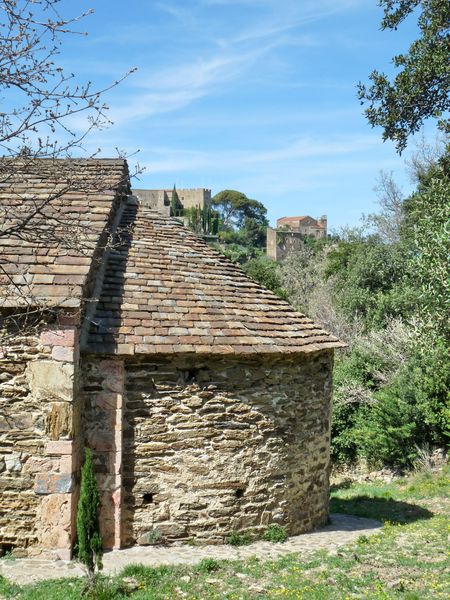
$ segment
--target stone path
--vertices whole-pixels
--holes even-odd
[[[361,535],[369,535],[378,531],[382,524],[375,520],[338,514],[333,514],[329,525],[310,533],[291,537],[284,543],[275,544],[270,542],[258,541],[247,546],[235,547],[229,545],[194,547],[183,545],[175,545],[164,547],[142,546],[108,552],[104,557],[104,574],[116,574],[126,565],[139,563],[148,566],[155,566],[163,564],[174,565],[193,565],[206,558],[237,560],[255,556],[262,559],[275,559],[289,553],[298,552],[302,555],[321,549],[333,552],[340,546],[356,540]],[[23,584],[46,579],[82,576],[83,571],[80,565],[74,561],[48,561],[36,559],[1,559],[0,564],[0,574],[12,581]]]

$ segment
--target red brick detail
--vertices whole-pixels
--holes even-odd
[[[44,345],[66,347],[73,347],[75,344],[75,329],[71,328],[69,329],[47,330],[42,333],[40,337],[40,342]]]
[[[71,440],[63,440],[61,441],[51,441],[46,444],[45,451],[45,455],[72,455],[74,447],[74,442]]]

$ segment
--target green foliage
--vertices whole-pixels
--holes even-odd
[[[145,535],[146,539],[146,542],[150,545],[155,545],[159,544],[163,542],[163,537],[159,529],[157,528],[153,528]]]
[[[405,201],[405,218],[401,228],[399,242],[385,245],[372,240],[340,243],[330,256],[328,268],[336,283],[336,304],[348,320],[357,313],[361,317],[367,337],[375,327],[387,333],[393,316],[412,321],[410,340],[404,339],[404,351],[397,356],[388,357],[393,342],[386,333],[385,358],[373,355],[373,348],[363,350],[357,344],[337,362],[335,378],[336,393],[332,430],[333,459],[343,462],[364,458],[371,464],[377,466],[411,467],[423,446],[447,446],[450,436],[450,362],[448,357],[450,298],[450,286],[448,274],[448,259],[450,248],[448,201],[450,190],[446,158],[422,174],[417,192]]]
[[[407,209],[409,232],[412,237],[414,250],[411,259],[411,270],[415,282],[421,290],[421,321],[427,328],[432,330],[450,342],[450,328],[449,324],[450,304],[450,286],[449,267],[450,245],[450,178],[449,173],[450,161],[448,157],[429,172],[422,182],[417,193],[410,198],[407,203]]]
[[[243,193],[235,190],[225,190],[213,196],[211,204],[219,216],[218,222],[220,238],[221,242],[228,244],[234,244],[241,245],[249,249],[261,248],[265,246],[266,240],[266,230],[268,223],[266,216],[267,211],[263,204],[256,200],[250,199]]]
[[[408,397],[400,388],[394,386],[379,390],[374,404],[359,414],[359,425],[356,437],[358,442],[359,456],[367,459],[370,466],[379,467],[385,466],[405,468],[411,467],[417,455],[418,449],[416,443],[422,441],[424,431],[420,432],[420,411],[413,398]]]
[[[93,585],[85,592],[81,596],[87,600],[122,600],[128,596],[127,588],[120,579],[105,577],[97,577]]]
[[[385,326],[388,321],[394,317],[406,317],[412,313],[417,302],[418,291],[413,286],[408,276],[409,262],[409,251],[403,244],[385,244],[375,235],[355,241],[340,241],[328,255],[327,266],[325,273],[327,277],[333,276],[335,280],[335,300],[336,306],[347,320],[356,318],[361,319],[366,329]]]
[[[123,568],[120,574],[120,578],[130,577],[135,579],[144,586],[148,586],[150,587],[162,581],[166,578],[171,576],[173,570],[174,569],[166,565],[155,567],[150,567],[140,564],[130,564]]]
[[[384,17],[381,25],[383,29],[395,30],[407,17],[417,9],[420,37],[411,44],[408,52],[394,57],[392,62],[399,71],[393,81],[389,80],[388,76],[375,70],[370,74],[371,84],[368,88],[360,82],[358,89],[358,95],[362,104],[369,103],[365,115],[372,126],[381,126],[383,130],[383,140],[390,139],[396,143],[397,150],[401,152],[405,149],[408,137],[418,131],[427,118],[441,118],[450,108],[450,71],[448,67],[448,59],[450,52],[449,24],[450,20],[450,3],[446,0],[380,0],[379,4],[384,8]],[[440,120],[441,128],[448,129],[448,121]]]
[[[279,272],[279,264],[271,260],[264,256],[258,256],[257,258],[253,258],[244,264],[243,265],[243,269],[249,277],[261,284],[263,286],[272,291],[281,298],[287,300],[287,294],[283,288]]]
[[[85,461],[81,471],[80,495],[77,510],[77,554],[78,558],[87,568],[88,572],[91,577],[94,575],[96,569],[102,570],[102,540],[100,534],[99,516],[100,500],[98,486],[95,476],[91,449],[86,448],[85,453]]]
[[[356,346],[347,354],[337,360],[335,375],[335,397],[332,427],[332,455],[335,462],[351,463],[362,457],[372,466],[379,467],[384,465],[401,468],[411,468],[422,446],[447,446],[450,435],[450,405],[449,401],[450,377],[450,365],[446,346],[442,342],[430,340],[429,350],[425,352],[413,339],[410,348],[405,347],[404,357],[389,359],[387,351],[385,360],[372,351]]]
[[[448,219],[448,182],[441,163],[423,176],[417,193],[406,201],[404,210],[396,204],[396,229],[382,236],[376,231],[367,235],[363,230],[346,232],[344,237],[320,248],[306,248],[287,259],[280,269],[282,283],[294,305],[320,321],[322,316],[328,319],[328,326],[339,336],[348,334],[350,349],[336,357],[334,377],[334,400],[332,424],[332,458],[335,463],[351,463],[364,459],[375,466],[411,467],[422,447],[446,446],[450,427],[448,337],[449,290],[447,257],[449,253]],[[385,231],[385,219],[374,218],[371,226],[381,223]],[[328,283],[328,288],[324,287],[324,278]]]
[[[210,206],[204,206],[203,208],[197,207],[193,207],[183,210],[183,216],[188,216],[188,225],[193,231],[199,235],[214,236],[218,234],[220,226],[220,221],[219,212],[212,210]]]
[[[223,244],[212,244],[222,254],[231,261],[238,264],[242,266],[257,255],[256,249],[238,244],[234,243],[227,243]]]
[[[245,217],[240,233],[240,238],[243,244],[249,247],[260,248],[264,248],[266,244],[267,221],[261,223],[257,219],[249,217]]]
[[[200,561],[200,562],[198,566],[198,570],[201,572],[206,573],[211,573],[216,571],[220,569],[220,563],[216,559],[210,558],[205,558]]]
[[[356,461],[358,457],[358,444],[355,435],[355,428],[361,409],[371,396],[365,391],[373,386],[373,372],[365,354],[357,350],[343,356],[337,356],[334,374],[334,385],[335,391],[334,396],[331,435],[331,455],[334,463],[345,463],[350,464]]]
[[[264,541],[269,541],[273,543],[281,543],[287,541],[287,534],[285,528],[275,523],[269,525],[266,531],[263,536]]]
[[[243,193],[235,190],[224,190],[216,194],[212,199],[212,205],[220,214],[225,228],[234,226],[239,229],[243,227],[247,219],[250,219],[261,225],[267,226],[268,222],[266,216],[267,210],[262,203],[256,200],[250,199]]]
[[[19,586],[13,583],[8,581],[4,576],[0,575],[0,591],[1,597],[7,597],[5,598],[13,597],[17,597],[20,591]]]
[[[226,543],[233,546],[240,546],[247,545],[251,543],[251,540],[249,536],[236,531],[232,531],[227,537],[226,539]]]
[[[175,185],[174,185],[171,197],[171,216],[175,217],[180,216],[182,209],[182,205],[179,198]]]

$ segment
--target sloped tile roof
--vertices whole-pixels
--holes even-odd
[[[126,161],[119,159],[75,159],[71,160],[29,159],[25,158],[17,159],[0,158],[0,307],[33,306],[78,306],[103,233],[113,214],[113,204],[129,191],[128,170]]]
[[[294,223],[299,223],[305,220],[310,220],[314,222],[314,226],[320,228],[324,229],[324,226],[316,219],[312,217],[308,216],[297,216],[295,217],[284,217],[277,219],[277,226],[281,225],[285,223],[287,224]]]
[[[131,354],[180,353],[218,353],[225,354],[284,353],[307,352],[343,346],[338,340],[324,331],[305,316],[294,311],[290,305],[248,278],[241,269],[222,256],[174,219],[166,218],[142,206],[128,205],[124,213],[119,229],[120,245],[114,244],[109,256],[100,298],[90,325],[86,351],[105,353]]]

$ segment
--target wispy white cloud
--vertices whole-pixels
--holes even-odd
[[[161,69],[141,65],[138,72],[126,86],[126,101],[120,106],[120,95],[115,98],[116,108],[110,112],[112,120],[119,124],[152,117],[158,114],[179,111],[198,99],[217,92],[217,83],[236,82],[259,61],[279,47],[292,45],[310,47],[322,44],[323,40],[307,32],[302,32],[300,27],[314,20],[318,20],[358,3],[361,0],[323,0],[319,3],[312,0],[285,0],[284,4],[276,0],[197,0],[184,5],[167,1],[156,2],[155,7],[182,22],[186,30],[186,38],[190,39],[194,28],[209,48],[209,52],[200,45],[192,56],[192,48],[186,53],[186,62],[175,62]],[[221,5],[225,7],[232,4],[246,5],[254,9],[251,21],[245,19],[231,31],[224,29],[224,35],[217,36],[213,27],[208,26],[210,17],[204,14],[204,7]],[[146,30],[138,24],[132,24],[116,34],[110,33],[116,41],[138,44],[144,40],[147,44],[157,29]],[[156,34],[158,38],[167,34],[167,29]],[[290,35],[294,30],[296,35]]]
[[[176,111],[188,105],[194,101],[221,88],[229,81],[236,79],[252,66],[259,57],[271,49],[269,44],[244,53],[220,53],[208,59],[201,59],[158,72],[142,71],[132,78],[133,92],[128,91],[126,104],[119,105],[111,111],[111,118],[115,123],[122,124],[128,121],[152,117],[158,114]]]
[[[208,58],[201,58],[155,72],[144,70],[137,74],[133,82],[136,87],[152,90],[175,90],[188,88],[200,90],[217,81],[226,81],[241,74],[243,70],[269,49],[269,45],[243,54],[234,52],[224,53],[219,53]]]
[[[150,154],[154,157],[147,160],[143,157],[143,163],[149,173],[177,173],[197,169],[207,169],[213,167],[217,170],[237,172],[260,165],[269,165],[273,166],[278,163],[286,164],[292,160],[297,166],[300,159],[306,160],[321,157],[336,157],[350,155],[369,149],[378,143],[377,139],[372,135],[349,135],[328,139],[313,139],[309,137],[302,137],[274,148],[269,148],[257,150],[243,150],[238,148],[225,151],[207,152],[169,148],[151,149]]]
[[[285,0],[281,2],[277,0],[201,0],[202,4],[211,6],[216,5],[228,6],[235,5],[250,6],[254,9],[259,9],[259,13],[250,24],[243,27],[228,39],[229,43],[235,43],[255,41],[259,39],[276,36],[326,18],[360,4],[362,0],[322,0],[318,2],[314,0]]]

